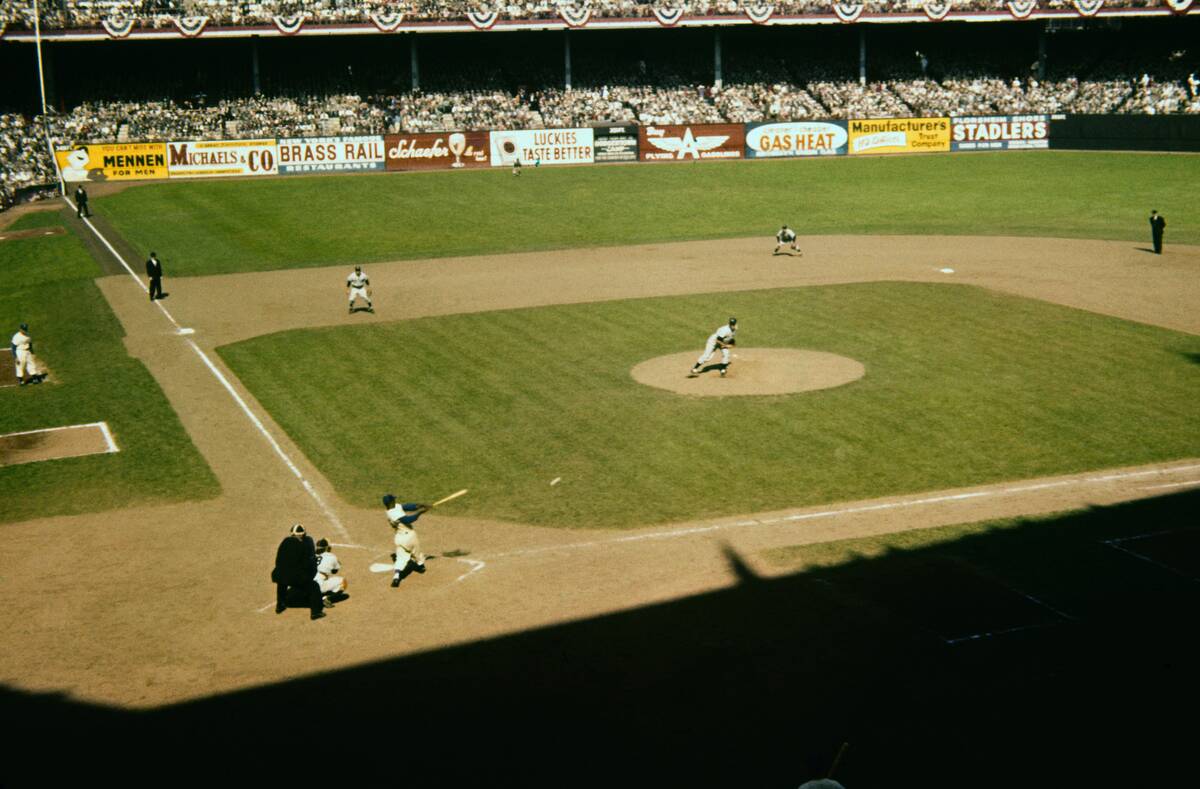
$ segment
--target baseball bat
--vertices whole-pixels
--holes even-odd
[[[443,498],[433,503],[430,507],[436,507],[442,504],[459,497],[467,493],[469,489],[462,489]]]

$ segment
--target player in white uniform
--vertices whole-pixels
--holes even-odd
[[[318,562],[315,579],[319,586],[322,594],[326,598],[325,605],[330,607],[336,601],[341,599],[344,595],[346,584],[345,578],[338,574],[340,570],[340,562],[336,556],[331,550],[327,539],[317,540],[315,547]]]
[[[420,516],[431,508],[427,504],[399,503],[393,494],[385,494],[382,499],[387,512],[389,524],[394,530],[394,569],[391,587],[398,587],[401,581],[412,571],[424,574],[426,557],[422,552],[418,536],[412,527]]]
[[[777,255],[780,249],[786,245],[790,245],[791,250],[802,253],[798,245],[795,231],[791,229],[785,223],[776,235],[777,243],[773,255]]]
[[[690,371],[693,376],[700,373],[704,364],[714,355],[715,351],[719,348],[722,354],[722,364],[720,368],[720,376],[725,377],[730,363],[730,348],[736,344],[737,318],[731,317],[726,325],[721,326],[708,338],[704,351]]]
[[[367,302],[367,311],[373,313],[373,306],[370,293],[370,284],[369,279],[360,266],[356,266],[354,270],[347,278],[347,291],[349,302],[349,313],[353,313],[355,309],[354,305],[356,298],[361,297]]]
[[[21,323],[18,332],[14,334],[11,340],[11,348],[15,363],[15,373],[22,387],[28,383],[39,383],[43,377],[39,374],[33,351],[32,342],[28,333],[28,324]]]

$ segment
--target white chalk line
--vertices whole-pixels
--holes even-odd
[[[138,276],[123,258],[93,224],[88,217],[80,217],[87,226],[129,274],[144,292],[149,293],[148,285]],[[181,330],[180,325],[160,301],[156,300],[152,302],[177,329]],[[73,209],[78,210],[69,198],[64,195],[62,199]]]
[[[1200,485],[1200,480],[1191,480],[1189,481],[1150,486],[1143,487],[1142,490],[1151,490],[1172,488],[1181,487]]]
[[[96,428],[100,430],[105,440],[107,448],[105,453],[115,453],[120,451],[115,442],[106,421],[87,423],[15,432],[2,435],[0,438],[28,435],[51,432],[92,428]]]
[[[1089,485],[1190,471],[1200,469],[1200,463],[1190,465],[1088,476],[1074,479],[1016,485],[990,490],[919,498],[910,500],[830,509],[807,513],[799,513],[766,519],[748,519],[726,524],[698,526],[606,539],[514,550],[485,557],[489,560],[537,555],[545,553],[584,550],[622,543],[650,540],[669,540],[722,530],[824,519],[864,513],[884,511],[982,498],[992,498],[1053,488]]]
[[[207,355],[193,340],[187,339],[187,343],[194,351],[240,407],[246,416],[268,442],[277,455],[291,472],[301,483],[304,488],[323,511],[335,529],[343,539],[349,540],[350,536],[336,515],[325,502],[323,498],[307,479],[282,447],[228,380]]]
[[[318,505],[337,532],[344,539],[350,539],[349,535],[339,519],[312,484],[303,474],[265,426],[203,350],[193,341],[189,339],[188,343],[212,373],[234,399],[251,422],[266,439],[276,453],[301,484],[309,495]],[[148,286],[141,280],[124,259],[97,228],[84,216],[83,221],[142,289],[148,293]],[[194,333],[181,327],[165,307],[157,300],[153,302],[176,329],[179,334]],[[64,195],[64,200],[74,209],[74,204]]]
[[[971,641],[980,640],[1025,631],[1042,628],[1056,626],[1058,623],[1042,623],[1038,624],[1022,625],[994,631],[987,631],[954,638],[948,638],[942,637],[943,642],[949,646],[953,646]]]
[[[1178,576],[1200,584],[1200,579],[1190,575],[1170,565],[1156,560],[1121,545],[1121,543],[1170,535],[1185,531],[1188,529],[1173,529],[1167,531],[1148,533],[1101,541],[1103,544]]]

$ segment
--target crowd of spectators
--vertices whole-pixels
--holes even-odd
[[[735,80],[725,86],[624,84],[569,89],[455,90],[364,96],[349,94],[300,97],[253,97],[210,102],[200,95],[189,101],[86,102],[69,111],[30,120],[20,115],[0,115],[0,205],[10,206],[20,189],[55,181],[54,168],[47,152],[46,132],[56,144],[216,139],[560,127],[616,123],[661,124],[749,122],[827,118],[1082,113],[1200,114],[1200,81],[1194,72],[1180,78],[1148,74],[1117,76],[1107,72],[1095,79],[938,75],[860,82],[819,73],[820,78],[804,82]]]
[[[494,10],[504,19],[545,19],[558,17],[560,5],[578,11],[590,9],[594,17],[619,18],[642,18],[651,16],[655,8],[662,10],[682,9],[689,16],[740,15],[745,7],[773,7],[777,15],[811,15],[832,13],[833,0],[663,0],[659,2],[635,2],[631,0],[465,0],[40,0],[41,25],[48,29],[95,29],[104,20],[132,20],[138,28],[161,28],[173,25],[173,18],[205,16],[217,26],[271,25],[273,18],[306,14],[308,24],[367,23],[370,14],[404,13],[406,19],[425,21],[463,21],[469,11]],[[33,28],[33,0],[6,0],[0,7],[0,25]],[[910,13],[921,10],[922,0],[863,0],[864,13]],[[1005,10],[1005,0],[949,0],[955,11]],[[1104,0],[1106,7],[1144,7],[1164,5],[1162,0]],[[1038,0],[1044,8],[1070,7],[1070,0]]]
[[[16,202],[19,194],[36,186],[55,183],[55,172],[49,156],[45,135],[37,124],[18,114],[0,114],[0,211],[6,210]]]

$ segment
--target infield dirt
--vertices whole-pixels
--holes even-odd
[[[611,299],[882,280],[967,283],[1196,334],[1200,333],[1200,248],[1173,246],[1160,258],[1128,242],[1004,238],[804,237],[804,258],[771,257],[768,238],[378,264],[370,266],[377,314],[345,315],[344,267],[167,280],[169,311],[196,334],[182,338],[126,275],[103,278],[98,284],[125,328],[128,350],[147,365],[223,486],[219,500],[7,525],[6,587],[30,591],[10,602],[0,681],[19,690],[62,692],[73,698],[126,707],[148,707],[683,597],[736,583],[727,548],[764,576],[777,571],[757,556],[764,549],[985,519],[1056,511],[1153,495],[1148,487],[1197,479],[1197,460],[1112,474],[1063,477],[1054,485],[1009,484],[972,489],[977,498],[953,498],[964,491],[914,492],[911,496],[625,531],[557,530],[452,517],[452,504],[420,521],[425,549],[435,555],[425,576],[413,576],[397,590],[367,568],[391,551],[391,534],[380,511],[349,508],[210,350],[218,345],[285,329]],[[295,609],[276,616],[269,574],[275,548],[295,520],[337,545],[352,596],[317,623]],[[192,339],[227,376],[296,466],[290,470],[186,342]],[[332,518],[306,493],[301,477],[328,503]],[[102,579],[81,579],[80,567],[107,569]]]

